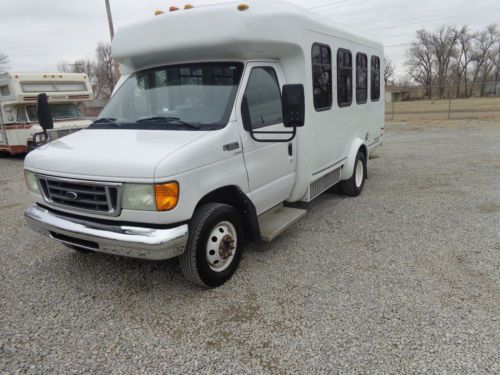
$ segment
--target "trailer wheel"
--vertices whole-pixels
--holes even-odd
[[[180,257],[181,268],[186,279],[202,287],[212,288],[220,286],[232,277],[238,267],[241,257],[242,227],[240,215],[236,209],[226,204],[210,203],[201,206],[197,209],[189,226],[190,233],[186,249]]]
[[[367,164],[365,154],[360,151],[358,151],[355,162],[355,165],[352,177],[348,180],[342,181],[341,186],[343,192],[347,195],[353,197],[359,196],[363,189],[367,175]]]

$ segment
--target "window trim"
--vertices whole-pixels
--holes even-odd
[[[269,65],[256,65],[252,66],[248,74],[248,77],[245,84],[245,88],[243,92],[241,105],[240,106],[240,110],[242,114],[243,108],[243,103],[245,98],[248,85],[253,71],[257,69],[264,69],[268,68],[273,70],[276,79],[278,90],[280,97],[280,103],[282,98],[281,83],[277,72],[275,66]],[[250,123],[252,130],[255,130],[278,125],[283,124],[283,116],[280,121],[271,124],[267,124],[255,127]]]
[[[339,48],[337,51],[337,103],[340,108],[343,108],[352,106],[353,102],[353,66],[352,53],[350,50],[343,48]],[[340,103],[339,101],[340,97],[338,94],[339,93],[340,71],[339,62],[338,64],[339,55],[342,51],[342,53],[347,53],[350,55],[351,65],[350,69],[351,75],[351,97],[349,102]],[[344,69],[349,69],[346,67],[341,67]]]
[[[366,104],[368,101],[369,84],[368,79],[369,68],[368,65],[368,55],[365,53],[361,52],[357,52],[356,55],[356,104],[359,105]],[[366,75],[366,88],[364,89],[366,92],[366,97],[363,101],[358,99],[358,84],[359,80],[358,69],[358,56],[361,56],[360,55],[365,57],[366,59],[366,69],[365,67]]]
[[[381,95],[381,60],[379,56],[375,55],[371,55],[370,64],[370,96],[371,102],[376,102],[380,101]],[[373,83],[373,62],[374,58],[379,60],[378,61],[378,69],[379,81],[378,98],[374,99],[373,97],[373,93],[374,91],[372,83]]]
[[[313,104],[316,112],[321,112],[331,110],[333,107],[333,75],[332,52],[332,48],[327,44],[316,42],[311,46],[311,72],[312,76]],[[316,108],[314,97],[314,65],[328,65],[326,64],[315,64],[313,61],[313,50],[315,46],[320,47],[320,48],[325,47],[329,49],[330,55],[330,88],[331,92],[330,99],[330,103],[328,107],[324,107]]]

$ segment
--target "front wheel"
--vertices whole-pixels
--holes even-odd
[[[180,257],[181,268],[184,275],[188,280],[203,287],[212,288],[220,286],[230,279],[238,267],[241,257],[242,227],[240,215],[236,209],[228,205],[216,203],[210,203],[199,207],[195,213],[189,227],[190,233],[188,242],[184,252]]]
[[[353,197],[359,196],[363,189],[367,175],[367,165],[366,158],[364,152],[358,151],[355,162],[355,165],[352,177],[348,180],[342,181],[341,186],[343,192],[347,195]]]

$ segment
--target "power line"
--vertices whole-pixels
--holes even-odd
[[[496,9],[494,10],[486,11],[482,11],[472,12],[465,14],[450,16],[441,17],[430,19],[426,19],[414,22],[401,24],[371,29],[363,30],[366,31],[376,31],[385,30],[406,26],[410,26],[423,23],[426,22],[430,22],[444,20],[448,19],[464,17],[465,16],[469,16],[470,14],[485,13],[491,14],[492,13],[500,12],[500,9]]]

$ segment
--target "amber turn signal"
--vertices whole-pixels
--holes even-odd
[[[249,9],[249,5],[245,4],[242,4],[238,5],[237,9],[240,11],[244,11]]]
[[[177,182],[170,182],[168,183],[155,185],[155,196],[157,209],[160,211],[167,211],[171,210],[175,208],[177,204],[179,196],[179,186]]]

